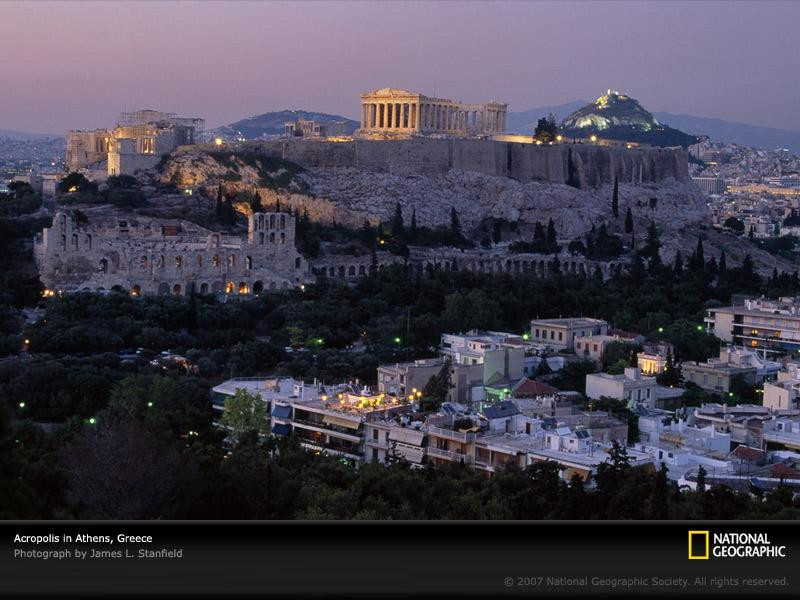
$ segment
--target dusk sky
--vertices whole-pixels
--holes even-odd
[[[62,133],[68,129],[110,126],[123,109],[151,108],[206,118],[209,128],[268,111],[293,108],[334,113],[356,118],[359,92],[390,86],[468,102],[496,99],[508,102],[510,112],[598,96],[611,86],[640,100],[645,108],[800,130],[800,52],[797,39],[800,3],[646,2],[224,2],[0,2],[0,75],[5,85],[0,98],[0,129]]]

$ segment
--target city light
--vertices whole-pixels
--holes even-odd
[[[19,402],[18,406],[19,406],[20,409],[24,409],[26,405],[27,404],[23,401],[24,402]]]
[[[152,401],[148,401],[147,404],[148,407],[152,407],[153,406],[153,402]]]
[[[664,329],[663,327],[659,327],[658,330],[659,333],[663,333]]]
[[[596,142],[597,141],[597,137],[596,135],[592,135],[590,138],[591,143],[592,142]]]
[[[401,343],[401,339],[398,335],[397,337],[394,337],[394,342],[397,344]]]
[[[217,137],[214,141],[214,144],[218,147],[223,145],[223,141],[221,138]]]
[[[96,423],[96,418],[94,417],[92,417],[88,419],[88,423],[91,425],[97,424]]]
[[[525,333],[522,335],[522,339],[525,341],[527,341],[531,338],[530,337],[529,333]]]

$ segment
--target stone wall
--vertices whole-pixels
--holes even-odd
[[[441,139],[417,137],[403,140],[357,140],[342,142],[295,140],[291,139],[249,143],[244,147],[294,162],[308,168],[355,168],[360,170],[401,175],[443,175],[452,169],[476,172],[492,176],[508,177],[524,183],[535,181],[564,184],[569,183],[572,172],[573,183],[585,189],[613,183],[614,179],[629,183],[657,183],[670,178],[683,182],[688,181],[688,155],[684,149],[607,147],[585,144],[542,145],[475,139]]]

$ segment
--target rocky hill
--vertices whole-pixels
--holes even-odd
[[[167,159],[156,176],[162,181],[205,187],[208,195],[213,197],[220,182],[227,194],[239,192],[258,192],[264,206],[279,205],[307,213],[312,220],[337,223],[358,229],[364,221],[389,221],[399,202],[407,225],[415,212],[418,224],[432,226],[449,223],[451,211],[454,207],[466,233],[479,240],[477,229],[491,217],[515,224],[515,236],[530,240],[535,222],[554,221],[560,242],[566,243],[602,224],[628,241],[631,237],[624,233],[624,217],[629,206],[633,215],[637,239],[640,244],[651,220],[655,221],[661,233],[663,259],[670,263],[679,248],[685,257],[692,252],[701,233],[707,239],[706,256],[717,256],[724,247],[733,265],[744,253],[741,239],[715,233],[707,227],[708,211],[705,197],[692,182],[671,177],[650,181],[619,180],[619,216],[614,218],[610,209],[614,178],[579,188],[559,181],[523,180],[460,168],[429,168],[421,163],[416,171],[328,165],[309,162],[300,164],[254,151],[223,151],[185,146]],[[795,269],[754,248],[747,247],[759,267],[766,272],[776,265],[782,270]],[[582,168],[591,169],[596,167],[586,163]]]
[[[697,142],[697,138],[662,124],[635,99],[613,90],[608,90],[607,94],[599,97],[595,102],[578,109],[566,117],[561,125],[561,129],[568,137],[585,138],[595,135],[607,139],[630,141],[660,146],[688,146]]]

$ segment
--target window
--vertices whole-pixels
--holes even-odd
[[[553,340],[554,340],[554,331],[550,331],[550,339]]]
[[[212,264],[214,267],[218,267],[219,265],[219,257],[218,255],[214,255],[212,259]]]
[[[535,331],[535,337],[539,338],[540,336],[540,335],[538,327]]]
[[[176,268],[180,269],[183,265],[183,261],[181,256],[176,256],[175,259],[175,264]]]
[[[379,437],[379,433],[377,429],[374,429],[373,432],[373,439],[374,441],[378,441]]]
[[[202,267],[203,263],[203,259],[202,255],[197,255],[196,258],[196,263],[198,267]]]
[[[563,340],[563,332],[559,332],[558,335],[558,340],[561,341]]]
[[[247,270],[251,270],[252,268],[252,258],[249,256],[247,256],[246,259],[246,266]]]

